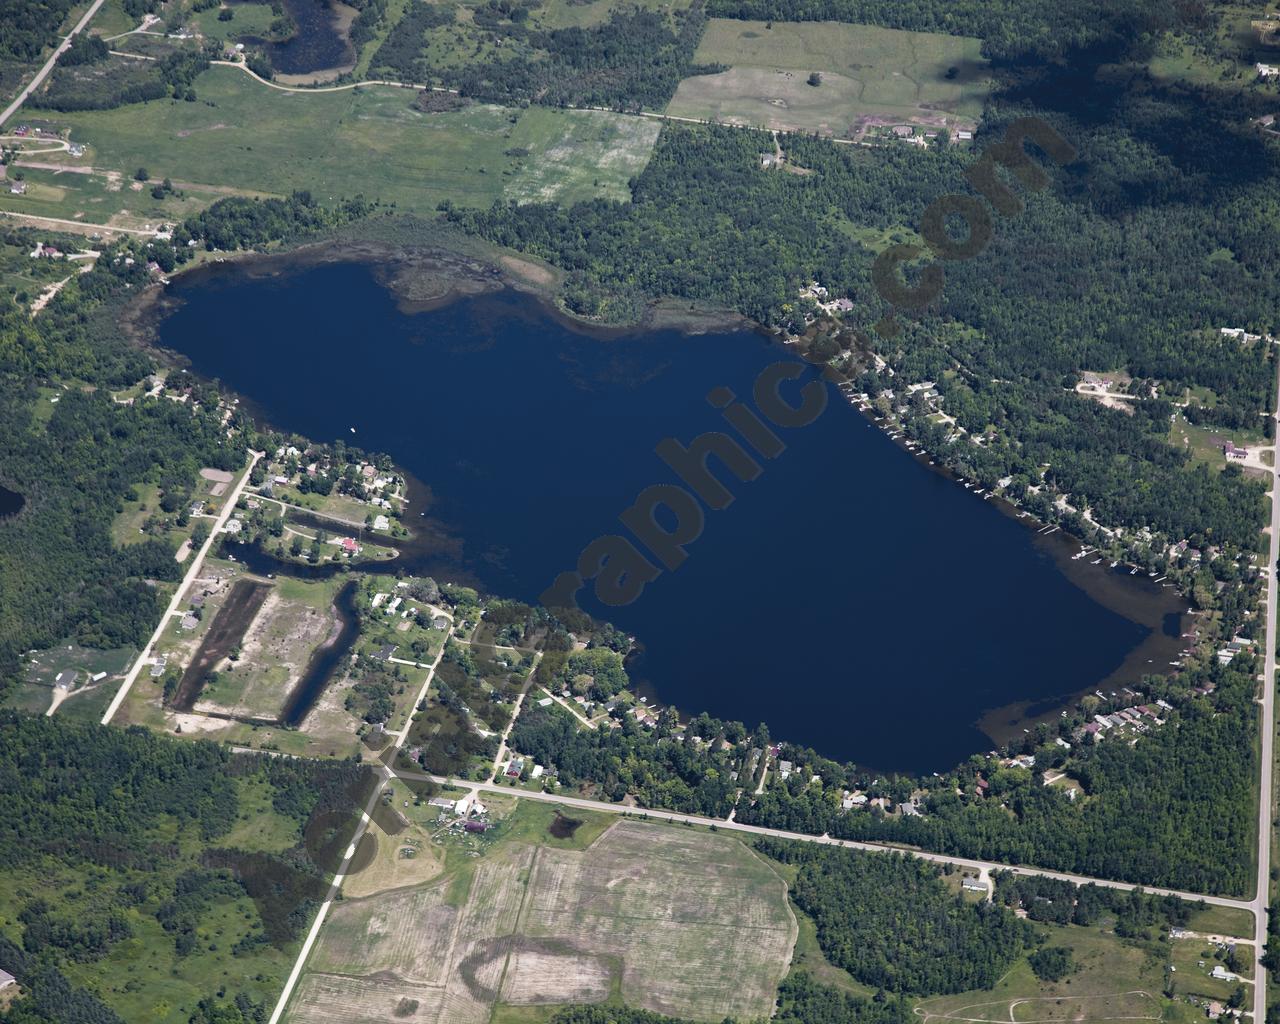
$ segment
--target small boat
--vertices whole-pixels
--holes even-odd
[[[349,428],[351,433],[354,434],[356,433],[356,429],[353,426]]]

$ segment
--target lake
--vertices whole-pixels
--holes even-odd
[[[284,4],[296,26],[296,32],[285,41],[265,43],[273,68],[278,72],[289,75],[300,75],[337,68],[350,68],[355,57],[347,39],[346,28],[354,12],[337,6],[328,0],[284,0]]]
[[[0,486],[0,519],[8,516],[17,514],[25,506],[25,500],[21,494]]]
[[[913,458],[826,385],[830,402],[810,426],[776,430],[787,448],[748,483],[711,463],[736,499],[724,511],[711,511],[684,564],[657,577],[632,604],[612,608],[593,603],[590,584],[582,591],[583,607],[637,636],[644,650],[632,667],[642,691],[685,710],[769,725],[773,737],[809,744],[826,755],[888,770],[937,771],[1011,736],[1081,692],[1138,679],[1176,657],[1184,605],[1169,589],[1069,558],[1078,546],[1059,535],[1047,538]],[[599,535],[625,533],[617,518],[647,485],[679,482],[653,450],[666,437],[687,444],[704,431],[728,429],[706,394],[724,385],[749,402],[761,370],[790,356],[783,346],[744,329],[689,336],[670,329],[604,337],[572,329],[530,296],[499,290],[416,313],[400,306],[368,264],[330,263],[271,275],[227,265],[182,276],[168,290],[176,308],[159,323],[160,342],[242,395],[253,411],[281,429],[388,453],[417,480],[406,523],[430,527],[401,559],[411,570],[473,581],[492,592],[533,602]]]

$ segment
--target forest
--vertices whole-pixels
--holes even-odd
[[[75,5],[73,0],[6,0],[0,20],[0,58],[33,64],[45,51],[57,42],[57,31]]]
[[[827,959],[867,986],[891,992],[930,995],[991,988],[1025,950],[1037,944],[1035,930],[1002,905],[971,902],[945,886],[938,866],[907,855],[870,853],[765,838],[755,845],[762,854],[797,868],[790,898],[816,922],[818,943]]]
[[[706,23],[701,1],[669,14],[643,8],[614,10],[602,25],[543,30],[530,20],[530,6],[510,0],[487,0],[470,11],[471,29],[502,52],[515,52],[514,56],[475,58],[433,66],[422,53],[432,34],[455,25],[455,8],[451,5],[421,4],[409,10],[374,56],[371,66],[406,81],[437,83],[479,101],[519,105],[535,102],[550,105],[602,106],[628,110],[660,108],[670,100],[682,78],[692,74],[722,69],[693,67],[692,58]]]
[[[947,194],[967,195],[976,151],[955,147],[866,149],[795,134],[779,138],[790,164],[809,173],[775,173],[760,167],[760,154],[773,150],[770,136],[730,128],[665,126],[649,165],[633,182],[630,203],[502,204],[481,211],[444,207],[445,218],[498,244],[531,253],[565,269],[565,302],[577,313],[602,321],[631,314],[636,295],[700,300],[729,307],[768,325],[792,324],[799,288],[813,279],[854,302],[853,322],[865,328],[895,311],[896,335],[866,341],[889,365],[883,374],[863,377],[863,387],[889,387],[888,372],[937,381],[947,412],[979,443],[946,446],[946,430],[936,424],[913,427],[929,448],[965,474],[1037,487],[1045,482],[1107,524],[1150,529],[1174,541],[1201,531],[1210,541],[1256,551],[1263,518],[1262,486],[1238,474],[1191,466],[1187,452],[1169,445],[1170,401],[1193,389],[1212,398],[1191,400],[1193,418],[1206,425],[1270,430],[1272,345],[1225,339],[1221,327],[1270,332],[1280,300],[1280,247],[1271,226],[1280,210],[1270,183],[1280,170],[1276,149],[1244,125],[1267,106],[1251,94],[1157,81],[1135,63],[1093,77],[1053,68],[1009,70],[978,132],[976,153],[997,142],[1014,117],[1038,117],[1074,146],[1078,156],[1062,169],[1045,160],[1050,186],[1024,194],[1017,215],[993,217],[992,241],[974,258],[943,260],[943,290],[918,314],[891,309],[879,296],[870,271],[877,251],[858,239],[870,230],[908,238],[930,204]],[[1134,401],[1132,415],[1082,398],[1070,389],[1085,370],[1122,371],[1158,385],[1159,397]]]
[[[244,922],[233,952],[248,959],[263,942],[285,946],[297,940],[323,888],[323,875],[303,848],[304,829],[333,811],[346,809],[361,780],[355,765],[239,756],[213,743],[170,740],[139,727],[122,730],[0,711],[0,785],[10,810],[0,822],[0,873],[7,894],[28,894],[15,915],[20,941],[0,940],[0,967],[17,976],[26,994],[0,1016],[6,1024],[96,1024],[121,1020],[106,1003],[147,983],[146,971],[136,974],[128,987],[94,994],[71,984],[65,976],[67,965],[94,964],[135,934],[161,935],[176,961],[207,954],[218,942],[200,927],[214,906],[236,903]],[[246,791],[266,788],[272,821],[261,824],[293,835],[296,849],[284,855],[249,853],[219,845],[241,818]],[[253,1001],[244,993],[226,995],[232,1010],[204,1003],[207,1012],[255,1014]],[[55,884],[31,887],[31,879],[57,880],[71,875],[86,880],[83,886]],[[258,989],[245,959],[243,989]]]

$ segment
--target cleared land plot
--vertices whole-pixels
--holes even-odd
[[[445,876],[429,885],[336,904],[313,955],[310,975],[288,1018],[295,1022],[388,1020],[391,1008],[359,996],[373,978],[394,976],[408,987],[421,987],[419,1017],[450,1023],[487,1020],[495,1004],[530,1006],[623,999],[628,1004],[702,1020],[766,1018],[772,1009],[776,987],[787,972],[797,931],[780,876],[735,838],[622,820],[582,850],[502,841],[482,857],[459,856]],[[373,1016],[326,1015],[327,1010],[341,1006]]]
[[[196,711],[219,711],[240,717],[272,720],[280,714],[287,695],[301,678],[314,651],[337,631],[338,619],[332,608],[332,587],[321,584],[306,584],[299,581],[284,581],[272,590],[243,636],[240,657],[220,672],[216,683],[206,686],[195,706]]]
[[[978,39],[827,22],[773,23],[711,19],[694,58],[697,62],[729,65],[730,71],[684,79],[667,109],[667,114],[790,130],[816,131],[851,137],[868,124],[909,122],[936,126],[972,123],[980,115],[989,85]],[[811,71],[822,75],[821,85],[811,86],[807,81]]]
[[[785,885],[767,864],[735,841],[621,821],[584,854],[544,850],[535,866],[524,927],[528,935],[570,938],[583,949],[618,957],[622,963],[622,997],[626,1002],[670,1015],[708,1019],[765,1017],[770,1013],[777,985],[784,976],[796,938],[796,923],[785,902]],[[512,1003],[539,1001],[536,991],[513,991],[505,998]]]
[[[654,126],[637,127],[624,115],[533,107],[520,111],[476,104],[455,112],[427,114],[413,108],[413,90],[373,86],[330,92],[289,93],[262,85],[234,67],[212,67],[195,81],[198,103],[151,102],[112,110],[61,114],[58,121],[89,146],[93,166],[130,175],[141,165],[154,177],[285,195],[296,189],[310,189],[321,199],[357,196],[397,203],[399,208],[430,213],[442,199],[469,206],[487,206],[502,197],[554,199],[566,203],[593,198],[627,199],[627,180],[646,165],[656,134]]]

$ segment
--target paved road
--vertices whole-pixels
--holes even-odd
[[[899,852],[937,864],[950,864],[980,873],[1005,870],[1021,875],[1053,878],[1081,885],[1089,884],[1125,891],[1141,890],[1148,893],[1176,896],[1188,901],[1235,909],[1251,910],[1255,904],[1248,900],[1154,887],[1032,867],[1002,864],[887,845],[793,832],[696,815],[647,809],[588,799],[524,790],[495,783],[466,781],[407,771],[398,771],[396,775],[408,781],[428,780],[475,792],[498,793],[590,811],[633,816],[682,824],[687,823],[729,831],[796,841],[836,846],[868,852]]]
[[[1253,1011],[1254,1024],[1265,1022],[1267,971],[1260,962],[1265,950],[1269,896],[1274,764],[1276,652],[1277,640],[1277,564],[1280,560],[1280,459],[1276,459],[1277,465],[1272,467],[1271,516],[1267,571],[1266,622],[1264,670],[1261,686],[1260,745],[1261,749],[1257,864],[1257,891],[1251,906],[1255,916],[1255,977]],[[1275,449],[1280,456],[1280,443]]]
[[[352,859],[372,820],[370,816],[381,796],[382,786],[376,786],[363,809],[361,820],[330,887],[325,900],[315,918],[270,1018],[268,1024],[278,1024],[285,1010],[324,922],[343,884]],[[426,698],[435,673],[443,657],[446,645],[442,644],[435,659],[428,668],[426,676],[404,725],[400,731],[392,735],[391,749],[398,751],[403,747],[418,709]],[[392,776],[392,769],[382,762],[381,769],[389,780]],[[387,760],[394,764],[395,757],[388,757]]]
[[[224,505],[207,538],[194,558],[188,571],[173,596],[153,635],[138,656],[101,720],[101,724],[106,725],[112,720],[144,666],[148,664],[151,654],[199,571],[207,554],[231,515],[257,461],[263,456],[264,452],[251,452],[251,461],[238,482],[227,494]]]
[[[19,93],[15,99],[0,114],[0,127],[17,112],[32,92],[39,87],[52,70],[60,56],[66,51],[74,37],[85,28],[103,4],[105,0],[94,0],[94,2],[33,78]]]

